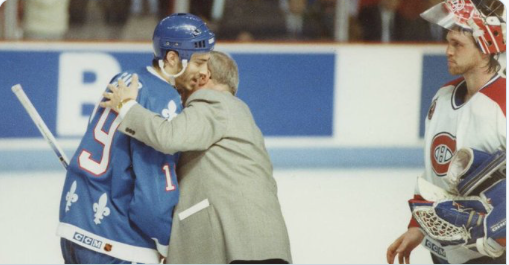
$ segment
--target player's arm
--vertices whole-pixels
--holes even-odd
[[[391,244],[387,250],[386,256],[388,264],[393,264],[396,257],[398,257],[399,264],[409,264],[411,252],[421,243],[424,238],[424,234],[421,230],[417,221],[412,217],[407,230]],[[423,198],[417,195],[410,201],[422,199]]]
[[[222,102],[222,98],[218,92],[206,89],[202,89],[192,94],[188,101],[187,106],[184,111],[175,118],[169,122],[139,105],[133,99],[137,97],[138,91],[138,79],[137,75],[133,75],[132,81],[131,85],[127,86],[121,81],[118,82],[118,87],[114,85],[107,86],[113,93],[105,93],[104,97],[110,100],[101,103],[101,107],[110,107],[119,112],[120,116],[123,120],[119,128],[120,131],[164,153],[172,154],[181,151],[194,151],[205,150],[224,136],[228,123],[228,113],[224,102]]]
[[[409,223],[407,231],[405,232],[399,237],[388,247],[386,255],[387,261],[389,264],[393,264],[396,258],[397,257],[400,264],[409,264],[410,260],[411,252],[421,243],[424,238],[424,234],[421,230],[419,225],[416,219],[412,216]],[[414,197],[408,201],[410,202],[415,201],[425,200],[420,194],[419,181],[417,181],[415,187]],[[421,179],[422,177],[417,178]]]
[[[410,256],[413,249],[419,245],[423,239],[424,235],[419,228],[415,227],[409,227],[407,231],[394,241],[389,247],[386,255],[388,264],[393,264],[396,257],[397,256],[400,264],[410,264]]]
[[[228,122],[228,116],[224,104],[208,94],[218,92],[207,90],[200,90],[191,96],[188,104],[184,111],[169,122],[158,115],[147,110],[138,104],[134,105],[123,118],[119,130],[128,135],[164,153],[171,154],[181,151],[195,151],[206,150],[213,144],[223,137],[226,131]]]
[[[222,98],[218,92],[206,89],[202,89],[192,94],[188,101],[187,106],[184,111],[175,118],[169,122],[162,118],[158,115],[142,107],[133,100],[138,94],[138,75],[133,75],[132,81],[131,85],[127,86],[121,81],[118,82],[118,87],[114,85],[107,86],[113,93],[105,93],[104,97],[110,100],[100,103],[101,107],[109,107],[119,112],[120,116],[123,120],[119,128],[120,131],[127,135],[135,138],[159,151],[169,154],[173,154],[180,151],[196,151],[205,150],[224,136],[228,122],[228,114]]]

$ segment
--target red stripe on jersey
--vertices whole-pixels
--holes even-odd
[[[412,217],[409,223],[408,228],[415,227],[420,227],[420,226],[416,219],[412,216]],[[415,194],[413,199],[412,199],[408,201],[417,200],[426,200],[420,195]]]
[[[413,200],[425,200],[421,195],[415,194],[413,198]]]
[[[458,78],[454,80],[449,82],[442,86],[443,87],[454,86],[454,87],[458,85],[458,84],[464,80],[464,79],[465,78],[461,77],[459,78]]]
[[[506,79],[501,77],[494,82],[488,86],[482,89],[481,92],[494,101],[499,105],[504,114],[505,117],[506,115]]]

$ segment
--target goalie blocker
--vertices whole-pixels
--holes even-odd
[[[445,179],[449,185],[451,193],[462,196],[477,196],[483,191],[499,180],[505,179],[506,173],[506,151],[504,147],[500,147],[497,152],[492,155],[487,153],[469,148],[463,148],[458,151],[451,160],[450,166]]]

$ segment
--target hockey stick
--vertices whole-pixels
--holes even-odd
[[[11,88],[13,93],[14,93],[29,115],[34,123],[37,127],[43,136],[55,153],[65,169],[67,169],[68,165],[68,159],[58,144],[56,140],[35,108],[23,90],[19,83]]]

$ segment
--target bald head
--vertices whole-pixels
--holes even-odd
[[[224,86],[230,92],[234,95],[236,95],[238,89],[239,81],[239,77],[238,68],[236,63],[231,57],[224,53],[216,51],[212,51],[210,54],[210,59],[208,62],[208,68],[211,74],[210,78],[214,85],[219,86]]]

